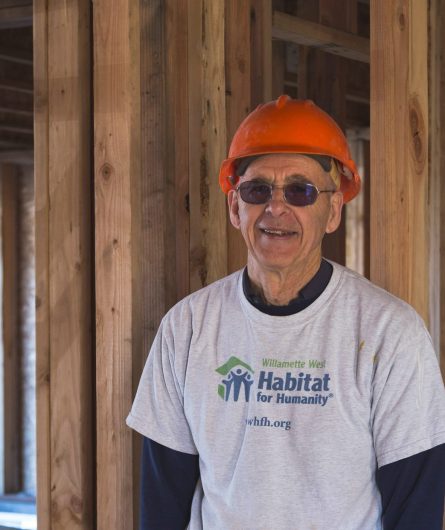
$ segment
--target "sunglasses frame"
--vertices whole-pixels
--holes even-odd
[[[243,201],[247,204],[258,205],[263,205],[268,203],[272,198],[274,189],[283,189],[283,197],[285,202],[290,205],[296,207],[303,207],[312,205],[316,202],[318,198],[320,193],[332,193],[338,191],[335,189],[329,189],[321,190],[315,185],[311,183],[305,182],[302,183],[298,182],[292,182],[281,186],[266,182],[262,181],[249,180],[241,183],[235,188],[235,192],[240,192],[240,196]],[[294,185],[300,186],[303,188],[310,188],[316,191],[316,195],[314,200],[306,204],[298,205],[293,203],[289,201],[286,195],[286,189],[290,186]],[[244,187],[250,184],[259,184],[265,186],[269,188],[269,195],[267,199],[263,202],[251,202],[247,201],[242,197],[240,188]]]

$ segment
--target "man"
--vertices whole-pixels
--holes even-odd
[[[445,395],[437,363],[425,325],[412,308],[348,269],[322,259],[321,245],[324,234],[335,231],[340,222],[343,202],[350,200],[359,192],[360,180],[343,134],[333,120],[310,101],[297,101],[284,96],[258,108],[243,121],[233,140],[228,159],[221,164],[220,185],[227,194],[231,222],[242,234],[248,249],[247,267],[185,298],[164,316],[144,371],[128,424],[144,435],[141,529],[317,530],[440,530],[442,525],[444,489]]]

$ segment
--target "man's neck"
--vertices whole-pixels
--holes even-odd
[[[265,303],[280,306],[286,305],[292,300],[298,296],[300,291],[315,275],[320,268],[321,260],[321,254],[298,268],[286,269],[265,269],[261,267],[252,259],[248,258],[248,275],[255,293],[263,299]]]

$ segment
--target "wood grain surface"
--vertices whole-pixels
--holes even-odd
[[[122,1],[109,1],[101,0],[94,3],[93,17],[94,25],[94,173],[95,207],[96,354],[97,526],[97,530],[131,529],[133,525],[133,468],[132,433],[124,424],[132,402],[133,340],[133,263],[132,247],[136,253],[138,228],[132,229],[132,178],[138,178],[137,168],[140,158],[138,138],[141,133],[135,122],[139,107],[133,103],[139,99],[138,61],[139,53],[139,28],[133,26],[133,18],[138,15],[139,3],[134,0]]]
[[[371,204],[375,205],[371,210],[371,280],[413,305],[423,318],[428,322],[428,247],[429,219],[427,214],[428,192],[428,63],[427,0],[401,2],[394,0],[371,3]]]

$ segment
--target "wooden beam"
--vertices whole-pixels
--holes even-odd
[[[443,356],[440,360],[442,373],[445,377],[445,325],[444,321],[445,301],[445,233],[444,225],[445,217],[445,186],[442,182],[442,177],[445,166],[445,128],[443,124],[445,117],[445,62],[443,56],[443,25],[445,21],[445,4],[439,0],[432,0],[429,5],[429,66],[428,71],[429,93],[430,97],[429,104],[430,141],[429,160],[429,185],[428,210],[430,217],[429,286],[429,300],[430,330],[433,343],[437,352]]]
[[[13,7],[4,7],[0,8],[0,30],[4,29],[24,27],[28,26],[32,26],[33,14],[33,6],[31,2],[29,5]]]
[[[165,110],[167,123],[166,130],[167,152],[173,155],[166,157],[166,166],[168,184],[166,198],[168,204],[174,204],[174,209],[166,207],[167,224],[164,228],[168,244],[161,259],[175,263],[175,271],[168,271],[169,264],[165,262],[163,278],[165,282],[165,275],[176,278],[175,285],[169,285],[169,280],[164,288],[165,296],[164,308],[169,307],[172,302],[172,287],[174,291],[174,301],[180,300],[190,292],[190,215],[189,174],[189,114],[188,109],[190,89],[188,53],[189,27],[184,21],[188,20],[189,0],[167,0],[165,4],[165,29],[166,70],[165,74],[166,92],[166,103]],[[161,316],[159,307],[152,313],[150,329],[154,331],[158,326]],[[151,333],[147,338],[151,343],[153,337]],[[157,46],[163,46],[162,42],[157,42]]]
[[[326,52],[344,57],[346,58],[369,63],[370,59],[370,48],[369,40],[363,37],[357,35],[319,24],[277,11],[273,11],[272,37],[276,39],[292,42],[302,45],[314,47]]]
[[[189,34],[190,38],[188,50],[189,76],[190,83],[189,96],[189,136],[196,141],[190,142],[189,151],[190,197],[190,285],[192,292],[227,274],[227,263],[226,206],[224,197],[220,190],[217,177],[221,160],[225,158],[226,148],[225,89],[224,54],[224,0],[198,0],[189,11]]]
[[[427,212],[428,192],[428,62],[427,0],[408,0],[402,4],[396,0],[387,0],[383,2],[371,2],[371,220],[371,280],[410,303],[428,322],[428,243],[429,225]]]
[[[91,134],[90,95],[90,6],[87,0],[68,3],[61,9],[58,0],[35,0],[35,40],[34,53],[36,96],[35,138],[36,144],[35,178],[36,186],[37,361],[38,467],[38,526],[49,530],[78,529],[92,530],[94,526],[94,438],[92,418],[93,358],[92,340],[91,229],[91,160],[89,143]]]
[[[94,180],[95,185],[96,345],[97,518],[97,530],[132,529],[135,523],[133,508],[133,454],[132,431],[125,426],[125,419],[131,407],[133,387],[133,357],[143,355],[133,348],[141,342],[133,336],[140,321],[133,313],[139,310],[137,290],[144,288],[138,283],[140,266],[138,251],[139,213],[133,208],[134,194],[141,190],[139,181],[141,177],[139,143],[140,139],[139,111],[140,93],[140,42],[139,0],[96,0],[93,9],[94,31],[94,126],[95,148]],[[151,122],[151,126],[154,134],[159,124]],[[152,180],[159,177],[153,174],[146,177]]]
[[[49,125],[48,84],[48,25],[47,0],[34,0],[34,72],[35,104],[34,137],[35,157],[34,161],[35,183],[35,221],[36,265],[36,450],[37,458],[36,467],[38,479],[37,484],[37,518],[39,527],[51,530],[51,426],[50,403],[51,399],[50,386],[51,367],[50,362],[50,294],[49,275],[50,271],[49,252],[49,151],[48,139]]]
[[[233,136],[241,122],[251,110],[251,65],[250,42],[250,11],[246,3],[235,0],[226,0],[225,27],[225,65],[226,89],[227,146],[229,146]],[[228,273],[233,272],[245,266],[247,257],[245,244],[240,232],[233,227],[228,217],[227,221],[228,251]]]
[[[273,76],[272,61],[272,0],[250,0],[251,8],[251,47],[250,51],[251,55],[251,107],[255,108],[257,105],[272,99],[272,91],[273,87],[272,74]]]
[[[4,356],[3,361],[3,380],[4,390],[3,394],[4,420],[3,430],[4,434],[4,493],[18,493],[21,489],[21,417],[22,413],[21,398],[20,366],[21,352],[19,336],[19,284],[20,280],[19,265],[19,180],[18,167],[3,165],[0,168],[0,175],[2,194],[2,223],[3,301],[2,311]]]

